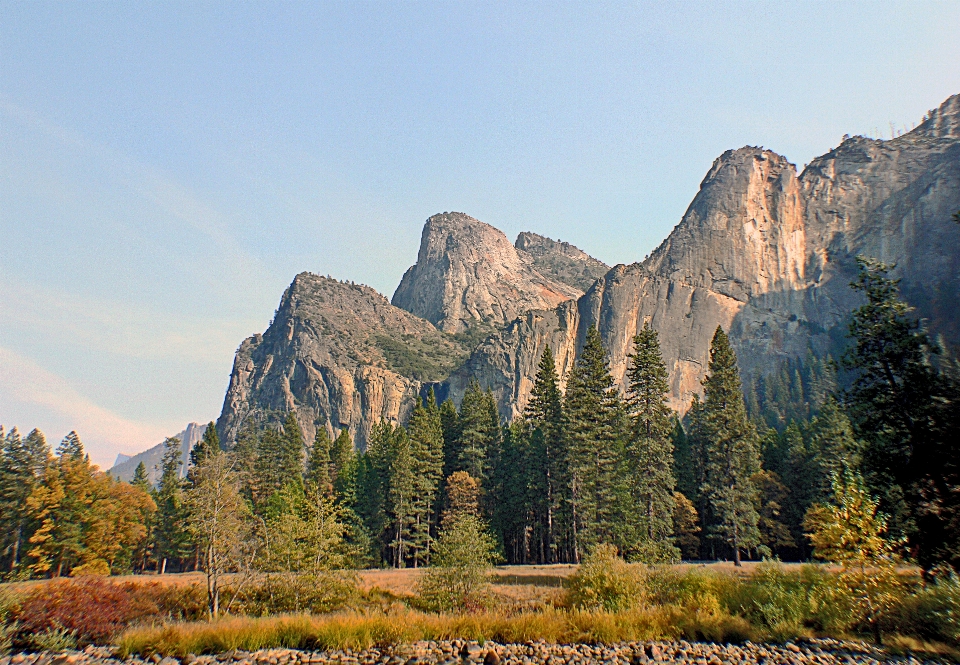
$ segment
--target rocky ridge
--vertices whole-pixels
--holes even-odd
[[[836,351],[844,338],[846,318],[858,302],[849,285],[855,274],[855,257],[861,253],[895,265],[905,295],[947,344],[960,345],[960,310],[955,306],[960,287],[960,227],[950,217],[960,206],[960,94],[947,100],[913,131],[890,141],[854,137],[812,162],[801,174],[782,156],[753,146],[726,152],[716,160],[678,226],[644,262],[613,268],[576,302],[529,312],[483,343],[449,381],[451,394],[458,397],[473,377],[496,392],[502,414],[509,419],[521,413],[534,380],[538,358],[549,343],[564,381],[589,326],[598,325],[615,379],[622,385],[634,334],[647,322],[658,331],[670,376],[672,406],[683,413],[699,390],[707,368],[710,339],[718,324],[729,331],[745,373],[764,373],[787,358]]]
[[[800,174],[784,157],[755,146],[728,151],[715,161],[677,227],[645,261],[604,271],[604,265],[572,246],[529,233],[521,234],[513,246],[499,230],[461,213],[437,214],[426,221],[417,263],[406,272],[390,304],[372,289],[301,273],[288,290],[268,331],[245,341],[238,352],[218,429],[228,444],[244,422],[277,411],[294,410],[309,437],[318,426],[349,427],[361,448],[372,424],[382,419],[401,423],[427,385],[437,381],[441,393],[458,400],[472,379],[494,390],[505,419],[522,413],[545,345],[551,345],[564,381],[591,324],[600,329],[615,379],[622,384],[634,334],[647,322],[658,331],[670,376],[671,404],[683,413],[706,373],[710,340],[718,324],[729,331],[745,373],[767,373],[786,359],[836,351],[844,339],[846,318],[858,302],[850,286],[858,253],[896,264],[904,294],[946,344],[960,345],[960,226],[950,218],[960,206],[960,95],[949,98],[914,130],[888,142],[855,136],[812,162]]]
[[[333,437],[346,427],[359,447],[364,447],[371,427],[382,419],[395,423],[404,422],[426,382],[443,378],[466,358],[470,350],[455,338],[438,330],[430,323],[392,305],[373,288],[301,272],[285,292],[274,319],[266,332],[246,339],[237,352],[229,386],[217,428],[227,446],[233,445],[243,424],[267,421],[276,414],[294,411],[309,442],[319,427],[326,427]]]
[[[127,482],[131,481],[139,463],[143,462],[147,471],[148,482],[152,485],[156,485],[159,481],[161,471],[160,466],[164,451],[164,441],[155,446],[138,454],[117,463],[107,471],[111,476]],[[180,440],[182,453],[181,457],[182,465],[180,469],[181,477],[185,477],[189,464],[189,452],[193,447],[203,436],[206,426],[198,423],[189,423],[185,429],[175,436]]]
[[[587,291],[593,283],[609,270],[609,266],[589,255],[570,243],[552,239],[530,232],[520,232],[514,244],[516,249],[532,257],[533,266],[544,276],[576,288],[583,292]]]

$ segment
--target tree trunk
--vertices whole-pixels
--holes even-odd
[[[161,561],[159,573],[160,575],[164,575],[165,573],[167,562],[167,558],[163,557]]]

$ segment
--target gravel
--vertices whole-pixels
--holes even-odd
[[[116,657],[112,649],[105,647],[89,647],[82,651],[26,653],[0,657],[0,665],[395,665],[652,665],[674,663],[681,665],[880,665],[884,663],[919,665],[925,661],[909,656],[893,656],[868,644],[827,639],[814,639],[780,645],[746,643],[741,645],[686,642],[633,642],[610,645],[573,644],[563,645],[535,642],[516,644],[478,643],[458,640],[422,642],[406,645],[359,650],[305,651],[289,649],[267,649],[251,652],[236,650],[216,655],[189,655],[182,659],[154,655],[145,659],[133,657],[124,660]]]

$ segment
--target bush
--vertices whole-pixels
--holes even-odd
[[[38,651],[43,651],[58,652],[70,649],[74,649],[78,646],[77,634],[77,630],[69,630],[58,626],[47,628],[40,632],[29,636],[28,643],[32,648]]]
[[[16,611],[20,634],[37,636],[43,634],[47,640],[65,640],[69,634],[80,644],[103,643],[135,621],[157,616],[159,611],[157,606],[148,595],[140,593],[137,585],[118,585],[99,577],[86,577],[78,579],[59,579],[40,585],[25,594]]]
[[[618,556],[617,550],[613,545],[601,544],[596,547],[580,566],[577,572],[570,580],[569,600],[571,605],[576,608],[596,610],[619,611],[640,607],[644,603],[645,594],[644,579],[641,571]]]
[[[418,586],[419,603],[423,608],[434,611],[479,611],[489,603],[488,582],[490,568],[498,558],[493,538],[489,534],[484,524],[476,515],[462,514],[451,518],[449,524],[445,523],[437,542],[431,565],[420,579]]]
[[[355,577],[342,573],[327,572],[311,574],[275,573],[256,577],[251,584],[240,586],[229,585],[223,590],[222,606],[229,613],[256,616],[265,616],[273,614],[308,612],[317,613],[326,613],[354,606],[361,597]]]
[[[811,615],[811,599],[812,587],[800,572],[788,573],[778,561],[765,561],[759,565],[755,574],[742,583],[743,599],[739,608],[752,623],[764,629],[768,637],[780,642],[797,638],[805,632],[805,623]]]
[[[18,630],[18,625],[15,619],[17,607],[17,598],[12,592],[7,589],[0,587],[0,656],[6,654],[11,650],[13,643],[13,639]]]

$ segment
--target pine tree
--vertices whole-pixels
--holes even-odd
[[[281,432],[268,427],[260,433],[255,470],[255,482],[258,494],[254,497],[258,512],[262,511],[271,497],[289,484],[297,485],[303,491],[304,456],[306,447],[301,430],[294,413],[290,412],[286,415]]]
[[[75,566],[81,564],[87,555],[87,544],[84,536],[85,518],[94,499],[92,476],[80,439],[75,432],[70,432],[57,448],[57,458],[47,466],[43,482],[36,486],[27,500],[27,506],[39,526],[30,539],[32,547],[29,553],[34,562],[31,566],[34,573],[51,575],[58,577],[69,572]]]
[[[413,506],[414,518],[411,528],[411,547],[414,567],[428,563],[432,539],[432,531],[435,525],[435,512],[440,485],[443,462],[443,434],[439,410],[432,395],[426,405],[419,399],[411,415],[408,425],[411,465],[413,477]]]
[[[335,491],[339,495],[345,494],[349,483],[349,473],[355,457],[354,445],[348,430],[345,426],[340,432],[332,445],[331,454],[332,469],[331,473]]]
[[[170,562],[179,562],[189,550],[189,542],[182,526],[186,516],[183,504],[183,483],[180,476],[180,471],[182,464],[182,453],[181,440],[176,437],[168,437],[164,443],[164,452],[161,462],[159,482],[154,499],[157,506],[154,533],[158,572],[164,575]]]
[[[533,512],[535,549],[538,563],[556,563],[561,557],[561,536],[567,529],[569,520],[564,519],[569,505],[569,481],[568,462],[564,437],[564,419],[562,407],[562,395],[551,347],[546,346],[540,360],[536,377],[525,411],[525,419],[529,444],[529,459],[527,468],[531,506]]]
[[[453,461],[453,470],[462,470],[484,482],[488,477],[490,452],[497,439],[500,425],[491,418],[491,398],[480,386],[477,380],[472,380],[462,399],[458,420],[458,436],[454,446]]]
[[[411,532],[416,520],[415,495],[417,489],[410,440],[404,428],[399,426],[392,430],[390,441],[390,460],[387,484],[386,511],[389,522],[390,533],[392,537],[389,543],[394,567],[399,568],[405,567],[408,554],[413,544],[411,540]]]
[[[755,508],[756,490],[750,478],[761,469],[757,431],[747,418],[736,357],[725,333],[719,325],[711,342],[709,376],[704,380],[703,437],[706,442],[706,481],[701,489],[711,509],[710,535],[729,546],[733,553],[735,564],[740,567],[741,550],[760,546],[759,517]]]
[[[82,460],[85,454],[82,444],[76,431],[70,431],[57,447],[56,454],[58,458],[69,458],[75,460]]]
[[[212,420],[207,426],[202,437],[193,447],[190,452],[189,458],[191,467],[197,466],[209,455],[221,450],[220,443],[215,424]]]
[[[24,546],[37,526],[30,518],[26,502],[35,487],[41,482],[51,452],[42,431],[35,429],[23,440],[15,427],[5,436],[0,426],[0,561],[6,560],[4,567],[13,573],[21,561]]]
[[[145,491],[149,491],[150,485],[145,465],[143,461],[140,461],[137,466],[130,484]]]
[[[938,370],[932,361],[940,352],[911,313],[911,309],[899,296],[899,281],[887,276],[892,267],[858,256],[859,276],[851,287],[864,294],[867,302],[854,312],[849,331],[855,343],[842,360],[845,367],[854,372],[853,384],[843,396],[857,435],[867,443],[862,456],[869,486],[881,495],[881,506],[891,517],[890,531],[898,537],[907,536],[921,566],[927,569],[944,559],[960,564],[960,446],[955,428],[960,425],[960,386]]]
[[[440,416],[443,435],[443,445],[444,457],[443,474],[445,478],[455,471],[456,464],[457,444],[460,432],[459,421],[459,415],[453,401],[447,398],[440,407]]]
[[[240,484],[240,492],[245,501],[252,506],[254,502],[254,497],[258,495],[257,484],[257,465],[259,446],[259,434],[255,425],[248,423],[242,426],[238,434],[236,444],[230,453],[233,459],[234,468],[237,472]]]
[[[494,470],[487,493],[488,503],[492,506],[490,524],[504,546],[507,561],[511,563],[528,563],[532,561],[543,562],[543,551],[535,551],[541,543],[534,535],[537,526],[532,505],[543,498],[542,491],[535,495],[530,483],[530,470],[539,467],[543,462],[530,454],[525,424],[519,419],[502,430],[499,461]]]
[[[672,433],[674,429],[673,414],[666,402],[669,393],[668,374],[661,356],[658,333],[647,325],[633,338],[634,348],[627,377],[628,382],[626,407],[631,423],[626,449],[630,497],[633,503],[626,512],[624,519],[635,524],[635,531],[630,548],[634,556],[648,563],[678,559],[678,552],[670,541],[673,531],[674,489]]]
[[[607,366],[606,356],[598,330],[592,324],[587,332],[585,344],[568,380],[563,408],[567,421],[571,483],[573,557],[576,562],[596,544],[617,542],[621,525],[616,523],[618,500],[622,498],[622,478],[620,464],[625,425],[622,405]]]
[[[326,425],[317,428],[315,439],[308,458],[306,476],[306,484],[307,488],[328,497],[333,495],[331,450],[332,444]]]

